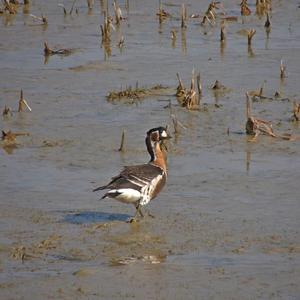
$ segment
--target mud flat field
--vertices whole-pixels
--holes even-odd
[[[256,1],[225,0],[210,7],[211,1],[188,0],[183,4],[179,0],[161,1],[131,0],[115,3],[122,10],[122,17],[116,18],[112,1],[90,1],[90,9],[86,1],[31,0],[27,5],[0,4],[0,128],[4,131],[0,147],[0,299],[276,299],[293,300],[300,299],[300,123],[297,119],[296,103],[300,103],[300,2],[295,0]],[[145,132],[151,128],[167,125],[173,137],[168,144],[168,181],[163,191],[147,207],[155,217],[131,224],[125,222],[134,214],[135,208],[110,199],[99,200],[103,194],[91,191],[118,173],[122,166],[147,162],[149,158],[144,144]],[[188,93],[193,69],[196,76],[200,72],[202,92],[200,97],[183,100],[176,96],[179,75]],[[246,91],[251,101],[257,137],[246,135]],[[118,151],[123,130],[125,134],[124,151]],[[273,130],[260,119],[272,122]],[[21,89],[25,100],[19,105]]]

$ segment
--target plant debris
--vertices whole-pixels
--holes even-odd
[[[20,97],[18,109],[18,112],[22,112],[26,110],[27,109],[31,112],[32,110],[30,106],[29,106],[27,102],[24,98],[23,95],[23,91],[21,88]]]
[[[122,15],[122,12],[120,7],[118,3],[114,0],[113,3],[114,10],[115,14],[115,23],[116,25],[120,25],[121,21],[122,20],[124,19]]]
[[[59,49],[55,50],[57,49],[52,49],[49,47],[47,42],[44,42],[44,54],[45,56],[56,55],[69,55],[73,53],[74,51],[74,49],[65,48]]]
[[[115,30],[115,28],[112,23],[113,21],[112,16],[111,18],[105,10],[103,13],[104,17],[104,21],[103,25],[101,24],[100,26],[102,38],[102,44],[110,42],[111,38],[111,29]]]
[[[11,256],[10,254],[11,258],[12,258],[16,260],[21,260],[22,262],[23,263],[25,259],[26,255],[26,247],[22,245],[14,247],[13,247],[11,251]]]
[[[2,135],[1,140],[6,144],[4,145],[16,144],[16,140],[17,136],[29,136],[29,133],[13,133],[11,130],[7,131],[2,130]]]
[[[48,25],[48,19],[43,15],[40,17],[38,17],[32,14],[30,14],[30,17],[32,17],[34,21],[38,21],[42,23],[39,25]]]
[[[12,112],[11,108],[5,105],[5,106],[2,113],[3,117],[11,117],[13,115]]]
[[[216,80],[212,85],[210,88],[216,93],[223,94],[223,93],[227,93],[231,91],[231,89],[222,84],[219,80]]]
[[[159,9],[157,13],[156,14],[159,18],[159,22],[160,24],[167,18],[171,17],[171,14],[164,10],[162,6],[162,4],[159,0]]]
[[[18,4],[14,3],[12,2],[14,1],[4,0],[3,1],[4,8],[3,11],[6,12],[7,12],[12,15],[15,14],[17,14]]]
[[[179,103],[182,107],[186,107],[189,110],[198,110],[200,107],[200,102],[202,94],[202,88],[200,80],[200,73],[198,74],[196,79],[197,83],[197,86],[198,92],[197,94],[195,83],[195,75],[194,68],[192,72],[191,84],[190,89],[186,89],[184,86],[178,73],[176,74],[179,82],[176,92],[177,99]]]
[[[253,45],[252,44],[252,39],[256,32],[256,31],[255,29],[251,29],[247,31],[248,45],[249,46]]]
[[[225,23],[224,20],[221,24],[220,35],[220,41],[221,43],[225,43],[226,39],[225,27]]]
[[[249,16],[251,13],[251,11],[248,5],[247,0],[242,0],[241,4],[240,2],[241,11],[241,15],[244,16]]]
[[[187,10],[185,4],[182,4],[181,9],[181,28],[186,28],[187,26],[186,27],[187,15]]]
[[[264,81],[259,89],[247,92],[250,97],[251,95],[252,101],[257,101],[259,99],[273,99],[263,95],[263,92],[265,87],[266,81]]]
[[[209,5],[202,20],[201,25],[205,25],[206,21],[207,22],[211,25],[215,25],[216,21],[216,9],[219,9],[218,4],[220,4],[220,2],[218,1],[212,1]]]
[[[267,12],[271,11],[271,1],[273,0],[256,0],[256,13],[258,16],[262,16],[266,14]]]
[[[13,247],[12,248],[11,252],[10,257],[16,260],[21,260],[23,264],[23,262],[27,259],[34,258],[40,258],[41,254],[45,254],[45,252],[52,251],[50,250],[56,249],[60,242],[61,238],[62,237],[54,234],[36,244],[33,244],[29,246],[20,245]]]
[[[176,135],[180,134],[181,131],[180,128],[187,129],[184,125],[180,122],[175,114],[171,114],[172,121],[174,129],[174,134]]]
[[[280,78],[283,80],[286,76],[286,72],[285,74],[286,70],[286,66],[283,64],[283,60],[281,60],[280,65]]]
[[[266,13],[266,16],[267,18],[265,22],[264,26],[266,29],[270,29],[271,25],[270,18],[269,17],[269,13]]]
[[[64,5],[63,4],[59,4],[57,5],[63,8],[63,10],[65,16],[69,14],[70,15],[72,15],[74,8],[75,4],[77,0],[74,0],[71,7],[69,12],[68,13]],[[77,12],[77,9],[76,10]]]
[[[108,101],[112,101],[124,99],[139,100],[143,98],[155,95],[163,90],[169,88],[159,84],[149,88],[143,87],[144,88],[139,88],[137,83],[135,89],[130,86],[124,89],[120,88],[122,89],[119,91],[110,91],[106,97]]]
[[[183,95],[185,95],[187,91],[180,77],[179,73],[176,73],[177,78],[179,83],[178,84],[176,91],[176,97],[180,98],[183,97],[185,96]]]
[[[166,255],[151,255],[135,256],[133,255],[129,257],[113,258],[111,259],[110,264],[112,266],[119,266],[126,265],[138,262],[142,262],[150,264],[159,264],[165,261],[166,259]]]
[[[300,104],[295,101],[293,103],[293,112],[292,119],[295,121],[299,121],[300,119]]]
[[[246,128],[246,135],[250,135],[254,136],[249,141],[254,142],[260,134],[262,134],[270,136],[276,138],[280,138],[286,140],[294,140],[296,139],[289,134],[287,134],[279,135],[274,133],[272,124],[271,122],[260,119],[253,117],[251,110],[251,100],[248,93],[246,93],[246,115],[247,119],[245,128]]]

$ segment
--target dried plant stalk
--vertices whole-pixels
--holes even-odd
[[[199,109],[200,105],[200,101],[202,93],[202,88],[200,78],[200,73],[198,73],[196,78],[197,84],[197,86],[198,94],[196,90],[195,79],[195,73],[194,68],[192,72],[191,84],[190,89],[186,89],[178,73],[176,74],[178,79],[178,84],[176,93],[177,99],[179,103],[182,107],[186,107],[187,109],[192,110]]]
[[[171,30],[170,34],[171,32],[172,47],[173,48],[177,47],[176,46],[176,38],[177,38],[176,34],[176,30]]]
[[[2,113],[3,117],[11,117],[12,116],[12,112],[11,108],[5,105],[5,106]]]
[[[89,9],[93,9],[94,4],[94,0],[87,0],[87,4]]]
[[[183,99],[182,106],[185,107],[190,110],[199,109],[199,103],[200,105],[199,98],[200,100],[199,94],[197,94],[195,87],[195,73],[193,68],[192,74],[190,90],[187,91]],[[198,78],[199,78],[200,81],[200,75]]]
[[[66,9],[63,4],[59,4],[57,5],[63,8],[64,16],[66,16],[68,14]]]
[[[1,138],[4,143],[9,144],[15,144],[16,142],[17,135],[18,136],[29,136],[29,133],[13,133],[11,130],[7,131],[2,130],[2,136]]]
[[[176,34],[176,30],[171,30],[170,34],[171,32],[171,38],[172,40],[176,40],[176,36],[177,38]]]
[[[26,109],[26,108],[30,111],[32,111],[31,107],[29,106],[27,102],[23,97],[23,91],[21,88],[20,97],[18,111],[19,112],[25,111]]]
[[[171,116],[173,124],[174,130],[174,134],[176,134],[176,135],[180,133],[180,130],[178,125],[178,121],[176,115],[172,114]]]
[[[211,87],[212,90],[219,91],[225,91],[227,88],[222,84],[221,84],[219,80],[216,80],[215,82]]]
[[[122,12],[120,7],[116,1],[114,1],[113,4],[115,15],[115,22],[118,26],[123,18],[122,17]]]
[[[176,92],[176,96],[179,97],[183,97],[186,93],[186,88],[185,88],[183,83],[180,77],[179,73],[176,73],[177,78],[178,80],[178,84]]]
[[[100,25],[101,32],[102,38],[102,43],[110,42],[110,36],[111,32],[110,30],[112,26],[112,21],[110,17],[111,16],[108,16],[106,11],[103,12],[104,17],[104,21],[103,25]]]
[[[125,36],[121,36],[121,37],[118,43],[118,47],[121,49],[124,45],[124,40],[125,42],[124,37]]]
[[[43,14],[42,17],[38,17],[32,14],[30,14],[30,18],[31,17],[35,20],[42,22],[42,25],[46,25],[48,24],[48,20]]]
[[[123,129],[122,133],[120,146],[118,150],[120,152],[124,152],[125,150],[125,130]]]
[[[70,16],[72,14],[76,1],[77,0],[74,0],[72,4],[71,8],[69,12]]]
[[[256,31],[255,29],[251,29],[247,31],[248,42],[248,46],[251,46],[252,42],[252,39],[256,32]]]
[[[218,5],[220,2],[212,1],[209,5],[207,11],[206,11],[202,21],[201,24],[201,25],[205,25],[206,21],[211,25],[215,25],[216,15],[215,9],[217,9],[219,8]]]
[[[286,72],[285,74],[286,70],[286,66],[283,64],[283,60],[281,60],[280,65],[280,78],[283,79],[286,77]]]
[[[223,21],[221,25],[220,37],[220,41],[223,43],[225,42],[226,38],[225,28],[225,24]]]
[[[77,0],[74,0],[70,9],[69,14],[63,4],[59,4],[57,5],[63,8],[64,15],[66,16],[67,14],[72,15],[74,8],[75,4]]]
[[[244,16],[249,16],[251,13],[251,11],[248,5],[247,0],[242,0],[241,4],[240,2],[241,11],[241,15]]]
[[[265,134],[273,137],[277,137],[276,136],[273,131],[272,125],[270,122],[254,118],[252,115],[251,108],[251,101],[248,93],[246,93],[246,115],[247,119],[246,124],[246,133],[249,135],[254,135],[254,136],[251,140],[251,141],[255,141],[259,134]]]
[[[197,75],[197,86],[199,98],[199,104],[200,106],[200,101],[202,94],[202,90],[201,77],[199,72]]]
[[[186,28],[187,12],[185,4],[182,4],[181,9],[181,28]]]
[[[246,115],[247,119],[246,124],[246,134],[251,135],[253,135],[253,138],[249,141],[255,141],[257,137],[261,134],[267,135],[276,138],[280,138],[286,140],[294,140],[296,139],[289,134],[275,134],[272,127],[272,123],[261,119],[257,119],[253,117],[251,110],[251,101],[248,93],[246,93]]]
[[[260,88],[259,89],[248,92],[248,95],[252,97],[252,100],[255,100],[257,98],[261,99],[265,99],[269,98],[263,95],[264,88],[265,90],[265,85],[266,81],[263,81],[263,82]]]
[[[264,26],[266,29],[270,29],[271,25],[270,18],[269,17],[269,13],[266,13],[266,16],[267,18],[265,23]]]
[[[52,49],[49,47],[47,42],[44,42],[44,54],[45,56],[54,55],[68,55],[72,53],[73,51],[72,49],[64,48],[56,50]]]
[[[161,23],[167,18],[171,16],[172,15],[163,9],[161,1],[159,1],[159,9],[157,13],[156,14],[159,18],[159,23]]]
[[[187,53],[187,45],[186,32],[185,28],[181,28],[181,45],[182,53],[185,54]]]
[[[10,14],[17,14],[17,6],[12,3],[8,0],[4,0],[3,3],[4,1],[3,5],[4,3],[4,11],[6,11]]]
[[[172,122],[173,122],[174,132],[175,135],[182,133],[181,132],[180,128],[186,129],[186,127],[180,122],[175,114],[171,114]]]
[[[295,101],[293,103],[293,116],[292,116],[295,121],[299,121],[300,119],[300,104]]]
[[[266,14],[269,11],[271,11],[271,0],[256,0],[256,12],[258,16],[262,16]]]

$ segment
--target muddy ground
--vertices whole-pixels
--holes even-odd
[[[265,80],[264,98],[253,102],[253,115],[272,121],[275,132],[300,136],[299,123],[291,121],[293,100],[300,102],[300,2],[272,0],[271,31],[267,35],[264,25],[266,17],[255,14],[255,1],[248,1],[253,14],[241,18],[239,1],[223,0],[225,15],[238,17],[237,22],[226,22],[226,45],[220,46],[220,9],[216,25],[200,26],[201,18],[189,19],[185,31],[180,28],[180,1],[163,2],[163,8],[174,16],[160,24],[156,14],[159,4],[155,1],[129,1],[129,9],[122,0],[120,6],[126,19],[112,33],[109,52],[101,44],[100,25],[103,21],[101,1],[95,1],[94,9],[88,10],[86,1],[80,0],[75,3],[76,12],[65,16],[57,1],[32,1],[29,7],[19,7],[16,15],[0,14],[0,108],[11,107],[13,116],[0,118],[0,129],[31,134],[18,137],[16,145],[0,145],[0,299],[269,299],[300,299],[300,217],[299,191],[300,175],[300,140],[289,141],[262,136],[252,143],[245,134],[245,92],[258,89]],[[165,189],[147,207],[155,217],[146,219],[136,224],[129,224],[125,221],[134,214],[134,208],[108,199],[99,201],[102,195],[91,192],[94,187],[105,183],[125,165],[148,162],[144,141],[145,132],[150,128],[167,124],[173,137],[168,146],[169,177]],[[178,72],[188,87],[193,67],[201,73],[203,92],[200,111],[190,111],[179,106],[175,96]],[[107,94],[137,84],[141,87],[151,87],[159,84],[169,88],[144,98],[107,101]],[[204,14],[210,1],[186,1],[188,14]],[[44,58],[43,45],[46,40],[53,49],[69,48],[73,50],[68,56],[58,55]],[[20,89],[33,111],[17,112]],[[186,127],[177,136],[173,132],[171,113]],[[210,89],[216,79],[228,88],[225,93],[216,93]],[[249,50],[244,29],[257,29]],[[117,152],[123,128],[125,132],[125,152]],[[48,17],[48,25],[42,25],[29,14]],[[286,78],[280,79],[280,60],[286,65]],[[177,30],[177,39],[171,41],[170,30]],[[63,1],[68,12],[74,1]],[[117,47],[121,36],[125,36],[123,48]],[[109,2],[109,12],[113,14],[112,6]]]

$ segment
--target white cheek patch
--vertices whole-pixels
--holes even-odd
[[[168,136],[166,131],[164,131],[161,133],[161,137],[167,138]]]

